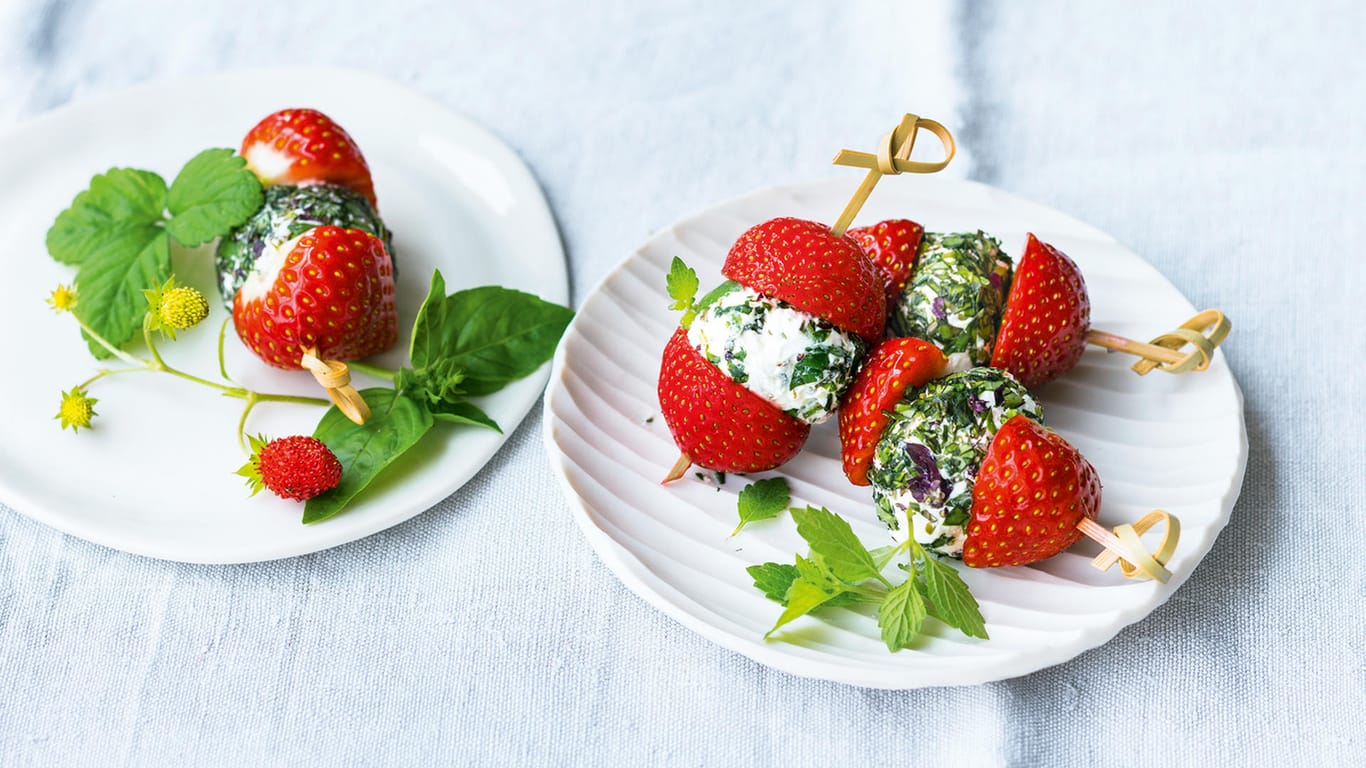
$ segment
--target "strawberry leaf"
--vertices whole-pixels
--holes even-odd
[[[74,311],[87,326],[114,345],[121,346],[136,334],[141,327],[148,308],[144,290],[150,286],[161,286],[170,276],[170,248],[168,235],[157,225],[145,225],[139,228],[128,228],[112,234],[99,254],[84,261],[79,269],[76,279],[80,297]],[[98,359],[112,356],[108,349],[87,338],[90,351]]]
[[[163,220],[167,194],[166,184],[160,176],[152,172],[123,168],[115,168],[92,178],[90,186],[75,197],[70,207],[60,213],[46,235],[46,246],[53,259],[66,264],[79,265],[112,252],[120,254],[130,249],[139,251],[152,239]],[[130,241],[136,241],[136,247],[128,245]]]
[[[926,614],[926,609],[924,601],[911,578],[889,591],[878,610],[878,625],[881,630],[881,636],[890,651],[894,652],[909,645],[919,632]]]
[[[190,160],[176,177],[170,188],[166,204],[172,216],[165,226],[175,240],[188,247],[194,247],[226,234],[245,221],[260,208],[264,200],[262,186],[256,175],[245,167],[245,160],[230,149],[207,149]]]
[[[741,490],[738,499],[739,523],[732,533],[732,537],[737,535],[748,523],[775,518],[788,506],[790,499],[790,491],[787,479],[780,477],[775,477],[755,481]]]
[[[338,513],[379,476],[383,470],[416,444],[433,427],[434,417],[418,402],[386,387],[365,389],[361,393],[371,410],[371,418],[363,425],[355,425],[335,407],[329,408],[312,435],[331,449],[343,466],[341,481],[336,487],[305,502],[302,522],[306,524],[324,520]]]

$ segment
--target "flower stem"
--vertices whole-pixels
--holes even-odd
[[[93,340],[112,354],[130,365],[139,366],[147,366],[146,362],[118,348],[92,329],[78,316],[72,313],[73,317],[84,332]]]

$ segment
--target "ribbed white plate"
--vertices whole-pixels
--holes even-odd
[[[704,290],[721,280],[720,265],[732,241],[751,225],[782,214],[832,221],[852,192],[853,182],[842,180],[769,189],[707,210],[657,234],[604,279],[588,297],[558,350],[545,407],[545,438],[578,522],[600,557],[626,585],[671,617],[711,640],[769,666],[795,674],[884,689],[969,684],[1021,675],[1061,662],[1100,644],[1165,601],[1194,569],[1227,521],[1241,485],[1247,455],[1241,395],[1221,353],[1206,373],[1133,375],[1124,356],[1089,349],[1073,372],[1039,390],[1046,422],[1079,448],[1095,465],[1105,486],[1100,521],[1113,526],[1160,506],[1179,516],[1184,528],[1169,584],[1131,582],[1088,566],[1098,548],[1086,541],[1036,566],[986,570],[959,568],[983,609],[990,640],[974,640],[931,620],[919,646],[892,654],[881,643],[874,616],[838,608],[798,620],[768,642],[762,638],[782,609],[753,589],[744,567],[806,552],[788,516],[751,525],[736,538],[727,538],[737,522],[736,497],[749,478],[732,477],[719,487],[692,476],[666,487],[658,483],[678,454],[658,409],[656,383],[661,349],[678,322],[663,287],[670,258],[680,256],[698,271]],[[1150,265],[1103,233],[1052,210],[980,184],[931,178],[885,179],[859,217],[861,222],[907,216],[938,232],[981,228],[1001,238],[1008,253],[1018,256],[1028,230],[1063,249],[1079,263],[1090,289],[1094,326],[1144,340],[1174,327],[1195,312],[1189,302]],[[815,428],[802,455],[774,472],[790,479],[795,502],[826,506],[850,520],[856,533],[873,547],[893,540],[876,518],[868,491],[848,484],[840,469],[837,432],[833,420]]]
[[[373,173],[381,213],[394,235],[401,343],[374,361],[391,369],[406,364],[407,334],[436,267],[442,269],[449,291],[497,283],[565,304],[569,294],[562,245],[542,193],[529,171],[512,150],[477,124],[395,83],[353,71],[302,69],[252,71],[148,85],[55,111],[8,133],[0,148],[0,244],[9,261],[0,289],[0,321],[8,330],[2,348],[10,369],[0,380],[0,422],[8,439],[0,442],[0,500],[40,522],[91,541],[133,553],[188,562],[244,562],[298,555],[353,541],[411,518],[445,498],[471,478],[502,445],[507,436],[480,429],[436,429],[339,515],[315,525],[300,524],[301,505],[263,493],[251,499],[235,470],[245,459],[234,438],[242,403],[165,376],[118,376],[98,381],[90,393],[99,400],[95,428],[80,434],[60,430],[54,419],[62,393],[98,370],[70,317],[53,315],[43,301],[57,284],[70,282],[75,271],[48,258],[43,238],[53,219],[95,175],[115,166],[151,169],[170,179],[191,156],[209,146],[235,147],[254,122],[279,108],[317,107],[344,125],[362,147]],[[227,314],[218,299],[210,250],[173,250],[172,263],[178,277],[211,296],[212,313],[206,323],[161,346],[168,363],[216,380],[216,332]],[[229,333],[226,354],[229,372],[243,385],[265,392],[320,393],[308,373],[269,369]],[[509,435],[541,396],[548,367],[479,402]],[[247,431],[275,436],[312,433],[322,412],[318,407],[264,404],[253,410]],[[358,375],[361,387],[379,383]]]

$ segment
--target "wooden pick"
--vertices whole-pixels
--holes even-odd
[[[1088,332],[1087,342],[1110,350],[1123,352],[1143,358],[1131,367],[1138,375],[1145,375],[1156,368],[1171,373],[1199,372],[1208,368],[1215,349],[1228,335],[1231,329],[1231,322],[1218,310],[1210,309],[1199,313],[1174,330],[1145,343],[1102,331],[1092,330]],[[1193,348],[1187,352],[1179,351],[1188,344]]]
[[[306,348],[303,353],[300,364],[312,373],[317,382],[327,391],[328,396],[341,412],[357,425],[363,425],[371,415],[370,409],[363,398],[351,383],[349,368],[346,363],[334,360],[323,360],[318,357],[316,348]]]
[[[692,464],[692,458],[688,453],[682,452],[666,476],[661,482],[661,485],[665,485],[684,476]]]
[[[1092,566],[1102,571],[1107,570],[1118,562],[1125,577],[1132,579],[1150,578],[1166,584],[1172,574],[1165,566],[1175,551],[1180,535],[1180,524],[1178,519],[1164,510],[1153,510],[1136,522],[1117,526],[1112,532],[1089,518],[1083,518],[1077,527],[1086,535],[1104,546],[1107,550],[1092,560]],[[1149,552],[1139,537],[1159,522],[1165,523],[1164,534],[1156,552]]]
[[[937,121],[907,113],[895,128],[883,136],[876,154],[841,149],[833,159],[833,164],[869,169],[863,181],[848,203],[832,228],[832,232],[838,237],[844,234],[882,176],[903,173],[933,173],[944,169],[955,156],[956,146],[951,133]],[[917,134],[922,127],[938,137],[945,151],[945,159],[933,163],[909,160]]]

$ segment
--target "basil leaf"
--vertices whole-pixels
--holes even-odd
[[[894,652],[908,645],[918,633],[926,615],[926,608],[923,599],[914,584],[913,577],[892,589],[884,599],[878,611],[878,625],[881,630],[881,636],[890,651]]]
[[[130,247],[128,241],[137,241],[138,245],[133,251],[140,251],[155,235],[150,230],[161,225],[168,190],[163,179],[155,173],[135,169],[115,168],[92,178],[89,187],[75,197],[70,207],[60,213],[46,235],[46,247],[54,260],[75,266],[110,252],[123,255]]]
[[[799,534],[809,543],[812,553],[819,556],[835,576],[846,583],[853,584],[869,579],[883,580],[872,556],[853,532],[847,521],[825,509],[809,507],[803,508],[793,508],[791,512]]]
[[[467,402],[443,403],[429,406],[429,410],[436,420],[459,424],[477,426],[489,429],[502,434],[501,428],[493,419],[473,404]]]
[[[262,185],[254,173],[245,167],[245,160],[230,149],[207,149],[190,160],[179,173],[170,187],[167,204],[172,217],[166,225],[168,231],[182,245],[194,247],[226,234],[245,221],[260,208],[264,200]]]
[[[780,477],[775,477],[755,481],[741,490],[738,500],[739,523],[732,533],[732,537],[738,534],[747,523],[775,518],[789,505],[790,491],[787,479]]]
[[[170,276],[170,244],[166,233],[160,226],[146,224],[110,233],[102,248],[88,257],[79,268],[76,279],[79,295],[75,314],[94,331],[116,346],[121,346],[136,334],[141,327],[147,310],[144,289],[162,285]],[[90,351],[97,358],[109,358],[112,354],[101,345],[87,339]]]
[[[361,394],[370,407],[372,415],[365,425],[356,425],[333,406],[324,414],[313,436],[326,444],[335,454],[343,466],[341,481],[336,487],[306,502],[302,520],[305,524],[321,521],[338,513],[369,485],[390,464],[419,441],[430,429],[434,422],[433,416],[416,401],[383,387],[362,390]]]

